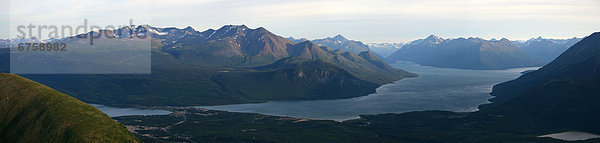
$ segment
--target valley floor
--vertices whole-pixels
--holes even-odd
[[[457,119],[463,118],[467,113],[457,113],[442,111],[433,111],[413,112],[402,114],[388,114],[364,116],[360,119],[338,122],[330,120],[317,120],[256,114],[252,113],[239,113],[193,108],[183,108],[171,109],[174,113],[167,115],[141,116],[132,116],[114,117],[117,121],[126,125],[127,129],[146,142],[400,142],[483,142],[563,142],[563,141],[533,134],[494,133],[496,129],[488,129],[482,130],[477,128],[458,125]],[[579,142],[598,142],[600,139],[587,139]]]

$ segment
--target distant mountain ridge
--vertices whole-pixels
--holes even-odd
[[[358,54],[365,51],[369,51],[369,49],[366,45],[359,41],[349,40],[344,37],[341,35],[337,35],[333,37],[329,37],[322,39],[316,39],[311,41],[317,44],[317,45],[330,47],[334,50],[338,50],[339,49],[343,51],[352,52],[356,54]]]
[[[497,48],[487,48],[487,50],[482,50],[479,59],[475,59],[477,53],[462,51],[469,46],[477,46],[464,41],[458,43],[465,38],[444,39],[434,35],[431,35],[424,39],[415,40],[404,45],[385,59],[391,63],[399,60],[416,62],[417,63],[432,66],[450,68],[477,69],[502,69],[519,67],[538,66],[548,63],[574,44],[578,42],[582,38],[558,39],[545,39],[541,37],[536,38],[532,38],[526,41],[511,41],[505,38],[498,40],[493,38],[489,40],[478,38],[466,38],[468,40],[478,39],[482,46],[489,45]],[[450,60],[448,57],[457,58],[461,60]],[[446,47],[455,47],[454,51]],[[469,57],[473,59],[465,61],[464,60]],[[412,47],[412,49],[408,49],[404,47]],[[456,61],[462,62],[464,63],[456,63]],[[489,57],[482,56],[487,54]],[[503,43],[501,44],[492,44],[494,43]],[[470,41],[477,43],[478,41]],[[432,47],[440,47],[438,48],[430,48]]]
[[[287,39],[295,43],[300,43],[306,41],[311,41],[305,38],[296,39],[292,37],[288,37]]]
[[[503,39],[494,41],[490,40],[486,40],[479,38],[469,38],[445,39],[432,35],[424,39],[411,42],[388,57],[386,60],[390,63],[398,61],[411,61],[422,65],[447,68],[476,69],[501,69],[537,66],[543,64],[530,56],[516,45],[507,39],[503,38]]]
[[[366,45],[370,48],[370,50],[386,58],[401,48],[406,44],[402,43],[370,43]]]
[[[583,38],[576,38],[576,37],[568,39],[545,39],[541,37],[537,37],[539,38],[533,38],[526,41],[518,44],[522,49],[530,55],[544,63],[548,63],[552,61],[565,51],[570,47],[581,40]]]
[[[358,54],[365,51],[369,51],[370,50],[368,46],[359,41],[351,40],[348,39],[338,34],[337,36],[320,39],[309,40],[305,38],[297,39],[295,39],[292,37],[287,38],[295,43],[300,43],[306,41],[310,41],[320,46],[325,46],[330,48],[334,50],[341,50],[347,52],[354,52],[352,53]]]

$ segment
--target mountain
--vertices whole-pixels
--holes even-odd
[[[368,51],[369,47],[361,42],[359,41],[349,40],[344,37],[340,35],[337,35],[333,37],[329,37],[322,39],[318,39],[312,40],[312,42],[320,46],[326,46],[331,48],[334,50],[340,50],[348,52],[352,52],[356,54],[358,54],[364,51]]]
[[[366,45],[370,48],[371,52],[372,51],[383,57],[387,57],[389,56],[404,46],[404,44],[402,43],[370,43]]]
[[[363,79],[369,80],[373,81],[377,83],[389,83],[389,81],[394,81],[399,79],[397,75],[401,75],[404,77],[412,77],[417,75],[409,73],[405,71],[393,68],[386,63],[379,59],[375,54],[370,51],[364,51],[357,55],[352,52],[345,52],[341,50],[337,50],[331,51],[327,47],[319,46],[309,41],[304,41],[306,42],[299,43],[290,48],[290,52],[291,56],[301,57],[306,59],[313,60],[322,60],[326,62],[331,63],[338,66]]]
[[[309,41],[303,41],[305,42],[298,43],[294,45],[290,45],[290,46],[287,50],[291,57],[301,57],[305,59],[315,60],[320,59],[326,59],[330,56],[331,56],[332,49],[328,49],[328,47],[322,47],[315,44]]]
[[[292,38],[294,37],[291,37],[287,38],[287,39],[295,43],[300,43],[305,41],[309,41],[309,40],[305,38],[298,39]]]
[[[161,65],[153,65],[152,74],[146,75],[24,75],[30,78],[60,90],[86,102],[121,107],[152,106],[177,106],[216,105],[263,102],[275,100],[308,100],[349,98],[367,95],[372,93],[382,84],[373,81],[360,78],[342,68],[332,64],[318,60],[308,60],[298,57],[290,57],[268,65],[249,68],[217,68],[193,66],[183,64]],[[155,55],[152,60],[164,60],[169,55]],[[297,60],[286,61],[291,58]]]
[[[544,63],[548,63],[552,61],[561,54],[576,43],[581,40],[581,38],[561,39],[545,39],[541,37],[539,37],[535,39],[533,38],[526,41],[520,46],[524,51],[531,55],[535,58]]]
[[[552,62],[537,70],[524,75],[515,80],[500,84],[494,87],[495,91],[491,93],[497,96],[492,101],[499,103],[510,99],[516,97],[529,94],[531,92],[552,86],[557,86],[554,84],[564,84],[562,88],[552,89],[556,90],[562,89],[566,91],[571,91],[571,95],[577,93],[576,88],[572,89],[566,89],[569,87],[575,87],[578,85],[586,86],[587,85],[593,85],[600,76],[600,74],[597,72],[600,68],[600,49],[598,48],[600,36],[600,33],[595,33],[585,38],[578,43],[574,45],[563,53]],[[554,94],[562,94],[566,92],[558,92]],[[582,93],[581,96],[586,95]]]
[[[165,38],[162,43],[164,45],[161,51],[167,53],[188,64],[226,66],[257,66],[266,65],[287,57],[294,56],[300,56],[290,52],[299,52],[294,50],[296,46],[301,46],[306,39],[295,39],[291,38],[294,42],[270,32],[264,28],[251,29],[243,25],[227,25],[217,30],[210,29],[203,32],[194,33],[189,31],[189,35],[181,35],[179,39],[169,39],[169,37],[178,37],[176,33],[172,36],[167,36],[169,32],[164,29],[154,28],[159,34],[154,34],[153,38]],[[349,51],[358,54],[363,51],[369,51],[368,47],[361,42],[349,40],[339,35],[332,38],[319,39],[310,41],[320,46],[315,47],[325,46],[333,50],[325,48],[324,51],[329,52],[339,49],[343,51]],[[310,51],[306,54],[313,52],[323,52],[322,51]],[[314,53],[318,55],[323,53]]]
[[[334,99],[349,98],[367,95],[374,92],[378,86],[416,75],[390,66],[384,63],[372,53],[356,54],[339,50],[334,50],[325,46],[319,46],[309,41],[298,43],[294,43],[282,37],[275,35],[263,28],[251,29],[241,25],[227,25],[215,30],[207,30],[203,32],[195,32],[192,28],[179,29],[147,27],[152,34],[151,69],[151,74],[145,75],[131,75],[127,74],[113,75],[24,75],[29,78],[54,88],[89,103],[94,103],[121,107],[142,106],[178,106],[211,105],[262,102],[278,100]],[[283,63],[290,64],[295,66],[279,66]],[[81,41],[66,41],[74,43],[81,43]],[[132,28],[139,29],[140,26]]]
[[[264,72],[253,72],[234,74],[224,74],[218,77],[217,81],[221,82],[224,85],[244,91],[256,91],[254,92],[244,92],[250,95],[280,95],[269,100],[278,100],[299,99],[303,100],[318,99],[335,99],[350,95],[355,95],[358,93],[365,95],[373,92],[374,89],[380,86],[378,83],[362,79],[342,68],[319,59],[315,60],[307,60],[301,57],[290,57],[278,61],[272,64],[254,68]],[[272,87],[270,88],[258,88],[245,85],[252,84],[239,81],[239,79],[256,82],[261,86]],[[279,89],[271,89],[276,86]],[[234,78],[233,76],[240,76]]]
[[[541,63],[529,55],[506,38],[496,41],[491,41],[478,38],[471,38],[445,39],[432,35],[424,39],[415,41],[408,44],[388,57],[387,61],[391,63],[398,61],[410,61],[422,65],[446,68],[475,69],[501,69],[537,66],[541,65]]]
[[[368,46],[359,41],[349,40],[344,37],[340,35],[337,35],[332,38],[330,37],[322,39],[309,40],[305,38],[297,39],[290,37],[287,39],[295,43],[301,43],[307,41],[311,41],[311,42],[316,44],[319,46],[323,46],[329,48],[324,50],[329,51],[340,50],[346,52],[352,52],[355,54],[359,54],[362,52],[371,50]],[[375,54],[378,58],[382,59],[385,57],[378,54],[380,53],[375,53]]]
[[[13,74],[0,74],[0,141],[3,142],[139,142],[139,140],[122,125],[92,106],[67,95],[54,90],[48,87]]]
[[[174,56],[183,62],[191,64],[202,65],[231,66],[256,66],[270,64],[280,59],[288,57],[286,50],[288,44],[294,43],[280,36],[276,35],[261,27],[256,29],[251,29],[243,25],[226,25],[216,30],[210,29],[199,33],[190,32],[190,34],[176,40],[164,39],[161,51]],[[161,38],[161,36],[155,36],[152,38]],[[167,33],[163,28],[162,33]]]

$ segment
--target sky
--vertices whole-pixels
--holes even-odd
[[[37,25],[80,26],[86,18],[89,25],[98,25],[102,27],[108,25],[124,25],[129,23],[129,19],[133,19],[134,24],[148,24],[159,27],[183,27],[191,26],[197,30],[215,29],[228,24],[243,24],[251,28],[264,27],[279,36],[314,39],[330,37],[340,34],[349,39],[362,41],[366,43],[405,42],[424,38],[430,35],[437,35],[446,38],[469,37],[478,37],[486,39],[497,38],[507,38],[513,40],[524,40],[540,36],[548,38],[584,37],[600,30],[600,0],[51,0],[0,0],[3,4],[0,11],[0,38],[17,37],[17,26],[30,24]]]

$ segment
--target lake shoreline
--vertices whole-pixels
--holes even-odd
[[[380,102],[378,98],[395,95],[385,95],[390,92],[401,94],[413,94],[417,92],[421,92],[428,93],[422,90],[412,91],[394,91],[393,87],[394,85],[406,83],[410,84],[419,83],[414,81],[424,80],[422,78],[430,78],[432,74],[436,76],[446,78],[446,74],[460,78],[464,78],[465,75],[453,73],[451,72],[461,72],[486,73],[479,76],[488,77],[487,73],[492,73],[500,75],[510,75],[516,78],[524,71],[531,70],[538,67],[519,68],[504,70],[467,70],[461,69],[439,68],[418,65],[413,63],[407,63],[417,70],[424,70],[425,75],[411,78],[404,78],[389,84],[385,84],[378,87],[374,93],[358,97],[342,99],[316,100],[298,100],[276,101],[269,101],[252,103],[232,104],[212,106],[165,106],[143,107],[137,106],[132,108],[142,110],[153,109],[169,111],[173,112],[178,109],[191,108],[239,113],[255,113],[263,115],[286,117],[302,119],[323,120],[331,120],[341,122],[350,120],[359,119],[361,115],[377,115],[391,113],[401,114],[402,113],[417,111],[440,111],[463,112],[477,112],[480,105],[489,104],[489,99],[494,98],[489,93],[494,85],[514,79],[515,78],[502,78],[503,80],[494,79],[495,82],[486,82],[486,84],[476,86],[470,85],[463,87],[473,91],[468,92],[478,91],[478,94],[471,96],[479,99],[468,102],[471,106],[465,106],[460,102],[450,106],[461,106],[465,108],[449,108],[442,105],[436,105],[432,108],[407,108],[401,107],[397,110],[393,108],[386,108],[378,107],[364,110],[364,112],[360,111],[354,111],[342,110],[346,113],[339,113],[330,115],[322,110],[315,110],[321,106],[325,108],[321,108],[334,110],[339,109],[345,106],[354,106],[353,104],[341,103],[346,104],[336,108],[327,108],[321,105],[330,105],[342,101],[347,100],[358,105],[354,108],[361,110],[360,106],[366,107],[370,105],[363,105],[362,102],[372,102],[376,103]],[[283,108],[282,111],[260,112],[244,110],[232,110],[217,108],[213,108],[216,107],[254,106],[268,104],[281,105],[270,107],[270,109]],[[312,115],[302,115],[302,113],[288,114],[281,112],[296,110],[307,110],[311,108],[316,108],[310,111]],[[415,98],[417,102],[438,102],[435,98]],[[461,93],[454,93],[458,95],[445,97],[440,100],[448,101],[453,98],[462,97]],[[407,68],[405,67],[396,67],[400,64],[408,64],[400,62],[393,65],[397,68]],[[299,102],[301,106],[289,106],[289,104],[294,104]],[[319,106],[315,107],[311,103],[315,103]],[[435,80],[430,83],[439,83]],[[480,84],[479,81],[473,83]],[[420,75],[422,73],[414,72]],[[421,96],[419,95],[410,95],[413,96]],[[437,74],[442,73],[442,76]],[[384,96],[378,94],[384,94]],[[450,110],[444,110],[445,108]]]
[[[290,117],[315,119],[316,120],[326,120],[343,121],[357,119],[362,115],[376,115],[390,113],[402,113],[414,111],[423,111],[436,110],[458,112],[477,112],[480,105],[489,104],[489,99],[494,98],[489,94],[493,86],[500,83],[512,80],[521,75],[521,72],[539,68],[535,67],[518,68],[505,70],[472,70],[441,68],[423,66],[412,63],[407,64],[414,67],[418,70],[425,70],[425,72],[413,72],[410,68],[393,66],[421,75],[419,77],[407,78],[388,84],[383,85],[377,88],[375,93],[358,97],[345,99],[323,100],[295,101],[270,101],[263,103],[235,104],[214,106],[193,106],[197,108],[209,109],[223,111],[245,113],[256,113],[266,115]],[[467,82],[465,86],[460,88],[465,88],[465,93],[474,92],[477,94],[468,96],[477,99],[470,101],[453,103],[453,98],[471,100],[465,97],[459,92],[452,93],[452,96],[445,96],[439,93],[442,101],[452,103],[453,106],[436,104],[430,108],[423,104],[417,103],[438,102],[432,94],[431,98],[419,98],[418,92],[422,92],[425,94],[430,94],[427,90],[405,91],[394,91],[393,86],[400,83],[402,84],[406,83],[410,89],[411,84],[423,84],[417,81],[424,79],[429,80],[426,84],[437,83],[439,82],[429,79],[433,75],[437,78],[441,77],[446,79],[445,72],[450,72],[448,75],[453,78],[460,79],[470,76],[459,72],[479,73],[478,77],[488,77],[490,80]],[[380,101],[388,99],[384,96],[395,96],[393,95],[384,95],[390,92],[401,94],[410,94],[408,99],[416,102],[398,102],[406,104],[406,107],[393,107],[389,108],[381,107],[365,107],[370,105],[364,105],[365,102],[385,103],[387,104],[379,104],[376,106],[397,106],[395,102]],[[341,112],[327,112],[320,109],[337,110]],[[495,74],[504,77],[498,78],[487,74]],[[346,107],[364,111],[354,111],[351,109],[345,109]],[[415,104],[415,108],[411,108],[409,104]],[[440,89],[440,91],[444,91],[449,89]],[[351,102],[346,104],[344,100]],[[403,99],[404,98],[392,99],[393,100]],[[332,105],[341,105],[339,106],[330,106]],[[305,109],[306,112],[300,111]]]

